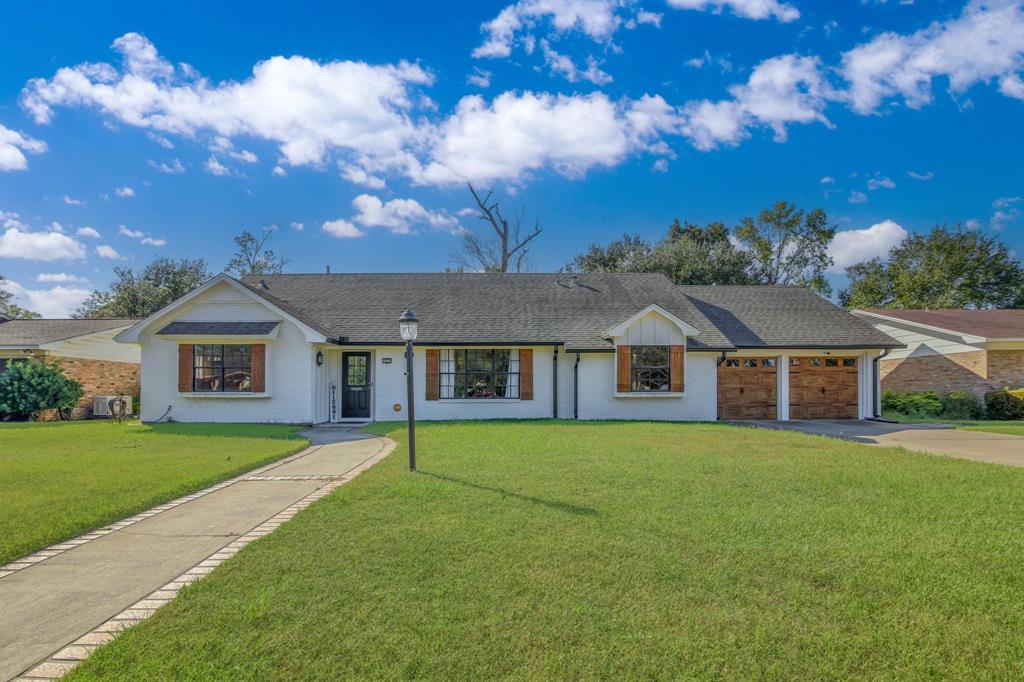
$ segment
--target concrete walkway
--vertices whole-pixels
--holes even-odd
[[[873,445],[900,447],[915,451],[1020,467],[1024,467],[1024,437],[979,431],[958,430],[944,425],[924,424],[896,424],[863,420],[794,420],[790,421],[743,422],[748,425],[835,437]]]
[[[233,483],[49,557],[0,578],[0,679],[6,680],[22,674],[46,678],[51,673],[62,674],[75,663],[61,663],[77,651],[88,656],[89,647],[67,645],[93,641],[103,643],[119,628],[102,626],[128,609],[125,627],[152,613],[133,613],[130,607],[162,590],[172,599],[178,587],[209,572],[211,555],[226,558],[245,545],[239,538],[255,539],[277,525],[265,523],[274,517],[279,525],[309,503],[376,462],[394,446],[388,439],[341,435],[350,441],[311,446],[306,451],[237,479]],[[68,655],[53,656],[61,650],[69,651]],[[156,607],[162,602],[142,605]]]

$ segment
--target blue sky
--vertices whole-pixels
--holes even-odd
[[[881,1],[833,3],[804,0],[524,0],[518,3],[331,3],[302,5],[165,2],[117,3],[6,2],[0,5],[0,167],[0,270],[21,302],[49,316],[68,314],[92,288],[106,287],[116,266],[140,267],[156,256],[203,258],[218,272],[230,257],[232,234],[278,225],[273,248],[289,259],[288,271],[437,271],[450,264],[460,229],[475,226],[465,182],[496,188],[510,210],[522,207],[546,229],[533,251],[533,269],[555,270],[588,245],[634,232],[660,238],[673,218],[734,223],[783,197],[806,208],[823,207],[842,231],[833,249],[838,266],[883,253],[905,233],[957,221],[1000,236],[1020,252],[1024,247],[1024,141],[1024,2]]]

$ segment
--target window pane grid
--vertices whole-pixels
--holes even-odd
[[[670,351],[668,346],[632,346],[631,351],[631,382],[630,391],[639,392],[669,391],[671,387],[670,364]]]
[[[243,344],[198,344],[193,346],[193,392],[250,392],[252,379],[250,346]]]
[[[519,353],[517,349],[445,349],[440,351],[439,364],[439,399],[519,399]]]

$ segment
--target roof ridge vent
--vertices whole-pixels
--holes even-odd
[[[265,290],[269,290],[269,287],[266,281],[266,280],[261,278],[260,280],[260,284],[261,288]]]
[[[571,287],[574,287],[578,285],[578,281],[579,279],[578,274],[574,273],[572,273],[569,279],[569,283]]]

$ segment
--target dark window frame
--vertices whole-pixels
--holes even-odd
[[[194,344],[192,355],[192,393],[246,393],[253,392],[252,379],[252,344]],[[226,354],[225,348],[244,348],[244,357],[248,360],[248,364],[244,364],[234,359],[236,355],[231,354],[232,364],[228,364],[225,360]],[[248,384],[246,388],[236,387],[228,388],[228,377],[239,372],[244,372],[245,378],[240,381]],[[200,387],[199,380],[217,381],[217,388]],[[202,377],[198,377],[198,369],[208,373]],[[203,359],[208,359],[206,364]]]
[[[439,388],[438,400],[521,400],[521,359],[518,348],[457,348],[440,350],[438,377]],[[470,369],[470,353],[475,354],[485,353],[490,355],[490,368]],[[470,377],[488,377],[483,389],[478,395],[471,395],[471,383],[475,386],[481,385],[478,380],[471,381]],[[500,353],[508,354],[504,370],[499,364]],[[504,390],[504,394],[499,394],[499,386]],[[460,357],[462,368],[458,369]],[[512,357],[512,352],[516,354],[515,361]],[[512,371],[513,362],[517,371]],[[452,371],[444,371],[448,367]]]
[[[630,393],[658,393],[671,392],[671,347],[667,345],[635,345],[630,347]],[[664,362],[652,362],[650,357],[642,358],[644,354],[651,352],[651,350],[664,350]],[[650,387],[657,384],[656,388]],[[641,358],[645,362],[640,362]]]

